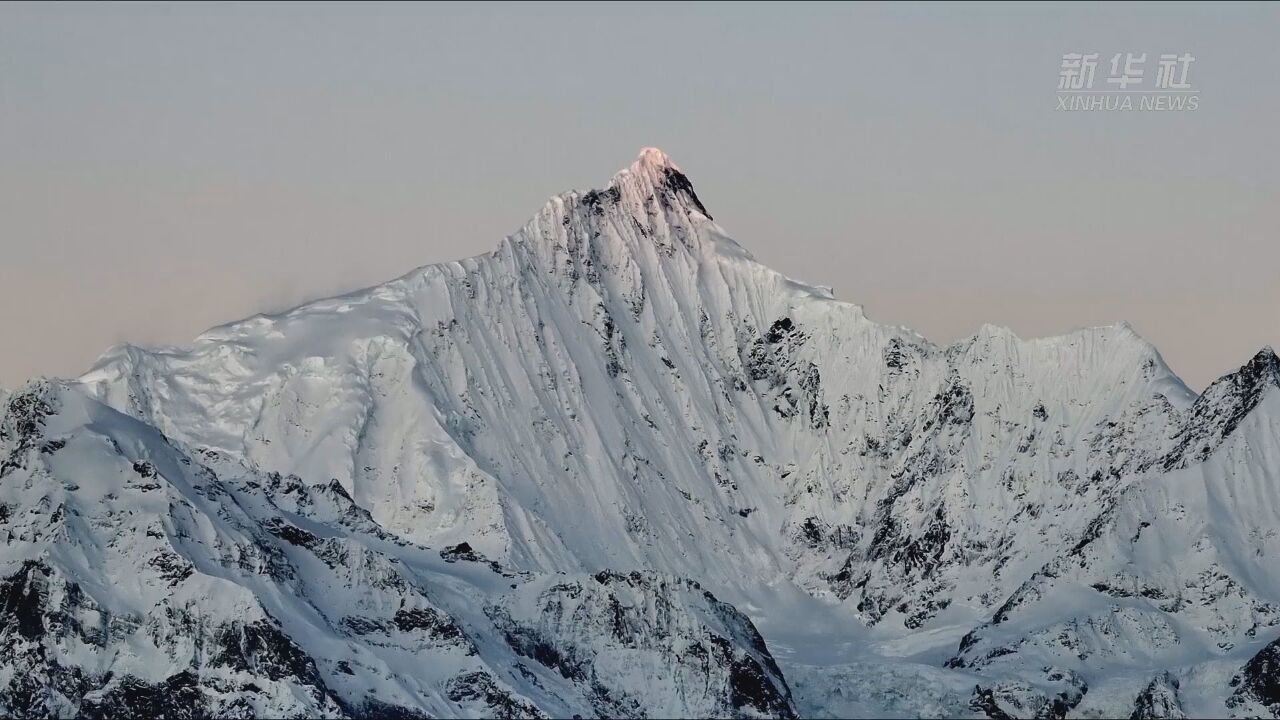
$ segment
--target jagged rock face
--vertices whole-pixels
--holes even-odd
[[[1177,679],[1168,673],[1163,673],[1153,678],[1136,699],[1134,708],[1129,720],[1179,719],[1187,717],[1181,703],[1179,695],[1180,684]]]
[[[1273,392],[1280,384],[1280,360],[1271,348],[1267,346],[1237,372],[1218,380],[1197,400],[1191,411],[1191,415],[1178,434],[1173,448],[1163,461],[1165,469],[1172,469],[1207,460],[1214,451],[1262,401],[1266,393]]]
[[[582,684],[588,691],[585,699],[598,715],[609,717],[733,716],[794,717],[789,689],[755,627],[730,606],[721,602],[693,581],[657,577],[635,571],[625,574],[602,570],[589,580],[548,579],[521,587],[512,603],[491,606],[485,610],[517,653]]]
[[[1041,669],[1034,681],[1018,679],[1000,681],[989,687],[975,684],[969,708],[980,715],[998,720],[1025,717],[1061,719],[1081,703],[1089,689],[1088,683],[1074,672],[1051,667]]]
[[[1275,717],[1280,717],[1280,638],[1270,643],[1247,662],[1237,676],[1233,677],[1231,684],[1235,689],[1226,704],[1234,709],[1245,709],[1252,705],[1268,712]]]
[[[687,177],[659,151],[649,150],[601,190],[557,196],[491,254],[420,269],[385,285],[211,330],[187,350],[115,349],[74,388],[121,413],[218,481],[217,501],[202,496],[201,514],[238,517],[233,534],[200,534],[221,567],[266,568],[285,596],[326,598],[301,615],[379,661],[396,692],[371,696],[388,705],[448,716],[482,706],[497,714],[789,714],[795,696],[872,713],[887,707],[1013,715],[1128,714],[1152,676],[1204,662],[1243,662],[1274,634],[1280,591],[1266,565],[1276,549],[1280,372],[1269,350],[1197,398],[1169,371],[1155,350],[1123,324],[1032,341],[991,326],[947,348],[867,319],[858,307],[760,266],[714,222]],[[40,434],[49,413],[37,403],[16,407],[4,432],[0,475],[26,472],[44,444],[65,441]],[[848,705],[831,686],[886,661],[900,664],[902,676],[935,680],[933,705],[905,705],[878,679],[854,684],[882,697]],[[283,620],[293,611],[249,589],[259,613],[317,661],[318,693],[341,712],[359,711],[350,675],[331,670]],[[183,538],[146,571],[179,584],[210,572]],[[777,667],[753,628],[729,621],[686,580],[747,611],[787,658]],[[399,652],[460,657],[450,677],[406,680]],[[152,458],[124,453],[138,493],[164,494],[172,476]],[[1229,686],[1171,674],[1195,707],[1225,710]],[[852,639],[834,660],[801,640],[823,622]],[[679,597],[667,612],[635,593]],[[435,592],[421,584],[425,572],[448,577]],[[1116,666],[1140,684],[1117,690]],[[613,633],[612,618],[650,634]],[[363,654],[345,661],[354,673],[369,665]],[[806,684],[788,686],[789,663]],[[661,672],[667,657],[685,663]]]

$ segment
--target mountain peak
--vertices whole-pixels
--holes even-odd
[[[646,147],[641,149],[633,165],[646,165],[650,166],[678,168],[666,153],[660,149],[655,147]]]
[[[641,195],[652,194],[660,194],[668,196],[683,196],[691,206],[708,219],[713,219],[694,191],[692,183],[688,178],[663,150],[653,147],[645,147],[639,153],[635,161],[628,167],[618,172],[609,183],[609,189],[625,190],[628,186],[636,186]]]
[[[1237,390],[1244,390],[1255,391],[1259,388],[1271,385],[1280,385],[1280,360],[1271,346],[1265,346],[1259,351],[1237,371],[1222,377],[1214,385],[1229,386]]]
[[[1204,459],[1226,439],[1255,408],[1259,406],[1265,396],[1280,385],[1280,359],[1271,347],[1267,345],[1236,371],[1223,376],[1210,385],[1193,406],[1191,415],[1175,449],[1165,461],[1166,469]]]
[[[1245,365],[1248,367],[1256,367],[1260,369],[1269,369],[1276,374],[1280,374],[1280,359],[1273,348],[1269,345],[1264,347]]]
[[[1275,386],[1280,386],[1280,359],[1271,346],[1265,346],[1250,359],[1234,376],[1234,382],[1237,386],[1250,388],[1257,392],[1264,388]]]

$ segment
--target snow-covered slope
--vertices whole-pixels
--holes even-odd
[[[1280,537],[1280,362],[1268,347],[1237,372],[1218,380],[1199,398],[1172,439],[1172,449],[1137,481],[1100,507],[1081,542],[1034,573],[985,624],[966,636],[950,665],[984,670],[1038,666],[1065,668],[1070,673],[1104,670],[1108,679],[1122,678],[1135,687],[1154,683],[1193,717],[1266,712],[1258,705],[1280,704],[1273,671],[1241,670],[1242,663],[1256,655],[1266,658],[1266,646],[1280,636],[1280,577],[1275,570]]]
[[[1280,632],[1270,629],[1271,604],[1280,601],[1266,570],[1279,464],[1275,355],[1266,351],[1197,399],[1127,325],[1093,328],[1050,339],[1022,340],[1007,330],[985,325],[971,338],[940,348],[908,330],[867,320],[859,308],[761,266],[712,219],[689,179],[659,150],[647,149],[602,190],[557,196],[491,254],[420,269],[380,286],[204,333],[190,349],[115,348],[64,393],[109,408],[246,494],[251,478],[296,477],[297,485],[347,497],[365,532],[397,547],[438,550],[462,545],[520,583],[483,585],[469,576],[464,606],[493,605],[480,619],[430,599],[440,614],[493,640],[473,641],[496,686],[509,688],[515,701],[554,714],[788,712],[792,706],[783,674],[804,713],[1123,714],[1179,706],[1193,711],[1245,712],[1273,695],[1244,665]],[[680,598],[660,609],[660,636],[727,636],[762,680],[745,700],[736,689],[737,659],[640,642],[644,660],[594,640],[614,598],[629,608]],[[411,686],[436,689],[386,695],[374,684],[373,697],[433,714],[457,714],[445,678],[413,679]],[[246,545],[260,547],[255,536],[274,536],[282,489],[259,479],[245,520]],[[532,652],[572,687],[540,694],[513,675],[516,659]],[[617,705],[597,705],[586,677],[647,678],[644,692],[607,685]],[[698,586],[733,604],[762,630],[768,651],[729,609],[702,599]],[[273,584],[272,596],[310,603],[311,589]],[[705,659],[687,673],[662,670],[671,654]],[[447,576],[462,562],[427,567],[379,548],[410,566]],[[336,709],[360,706],[326,679]],[[267,604],[264,618],[294,611]]]
[[[0,428],[0,505],[6,533],[0,592],[0,640],[5,650],[0,679],[0,710],[5,716],[172,717],[375,717],[628,715],[703,716],[793,714],[788,688],[751,622],[693,582],[652,573],[534,576],[486,560],[466,545],[435,551],[390,535],[335,482],[308,484],[294,476],[259,475],[215,451],[183,452],[155,430],[58,383],[38,383],[11,397]]]

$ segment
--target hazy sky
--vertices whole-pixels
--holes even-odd
[[[11,388],[32,375],[77,375],[113,342],[184,343],[210,325],[392,278],[418,265],[489,251],[558,191],[599,186],[646,145],[662,147],[684,168],[716,219],[766,264],[866,306],[868,315],[948,342],[992,321],[1031,337],[1123,319],[1130,321],[1196,390],[1280,337],[1280,5],[1150,4],[1124,6],[612,5],[0,5],[0,384]],[[1147,78],[1160,53],[1193,53],[1190,80],[1201,93],[1196,112],[1058,112],[1055,97],[1062,54],[1099,51],[1099,85],[1114,52],[1148,53]]]

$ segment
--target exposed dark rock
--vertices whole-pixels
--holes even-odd
[[[213,664],[259,675],[274,680],[289,678],[303,685],[323,690],[325,685],[313,659],[270,621],[263,619],[248,624],[225,627],[217,635],[218,646],[212,660]]]
[[[1001,709],[995,698],[993,691],[989,688],[984,688],[980,686],[975,686],[972,700],[970,702],[970,708],[976,712],[980,712],[986,717],[995,720],[1018,720],[1013,716]]]
[[[774,680],[768,677],[758,661],[749,655],[744,655],[733,660],[730,670],[730,699],[734,708],[739,709],[751,708],[767,716],[782,718],[792,718],[797,717],[791,705],[789,695],[779,691]]]
[[[80,707],[80,716],[88,720],[150,720],[157,718],[184,720],[194,720],[210,717],[209,713],[204,709],[205,705],[196,675],[188,670],[169,677],[161,683],[150,684],[133,677],[126,677],[114,682],[101,692],[86,696]]]
[[[1266,347],[1237,371],[1215,381],[1196,401],[1176,440],[1174,448],[1162,459],[1161,464],[1166,471],[1205,460],[1257,406],[1266,392],[1280,390],[1280,359],[1270,347]]]
[[[679,193],[684,193],[703,215],[709,219],[713,219],[694,191],[693,185],[683,173],[673,167],[667,166],[663,168],[665,183],[672,190]]]
[[[44,619],[48,593],[48,583],[49,567],[40,562],[36,561],[26,561],[18,571],[0,582],[0,616],[5,627],[14,628],[19,635],[30,640],[37,640],[43,637],[45,630]]]
[[[357,708],[349,708],[348,713],[352,718],[376,720],[429,720],[432,716],[420,710],[390,703],[373,698],[363,700]]]
[[[529,703],[521,700],[506,690],[500,687],[489,673],[481,671],[473,671],[456,676],[448,681],[446,688],[446,695],[451,701],[462,703],[479,703],[486,706],[486,713],[489,717],[500,718],[542,718],[547,716]]]
[[[7,445],[10,449],[7,457],[0,458],[0,479],[14,470],[24,466],[24,456],[39,445],[46,418],[58,411],[55,389],[47,380],[31,384],[9,397],[0,417],[0,446]]]
[[[975,686],[973,695],[970,701],[970,708],[994,720],[1011,720],[1022,717],[1050,720],[1063,720],[1083,699],[1089,688],[1083,679],[1071,672],[1049,668],[1043,668],[1045,682],[1051,687],[1056,686],[1062,688],[1057,693],[1047,692],[1044,688],[1019,681],[1002,682],[990,687]]]
[[[460,560],[475,562],[484,562],[485,558],[477,552],[466,542],[462,542],[450,548],[443,549],[439,553],[440,557],[447,562],[456,562]]]
[[[1186,717],[1179,695],[1179,681],[1167,672],[1156,675],[1136,698],[1130,720],[1145,720],[1178,719]]]
[[[321,539],[312,533],[289,523],[278,517],[275,522],[267,527],[268,531],[272,534],[292,544],[309,549],[314,548],[321,544]]]
[[[1226,704],[1230,707],[1238,707],[1248,700],[1255,702],[1269,709],[1273,715],[1280,717],[1280,638],[1266,646],[1251,658],[1230,683],[1235,689]]]

